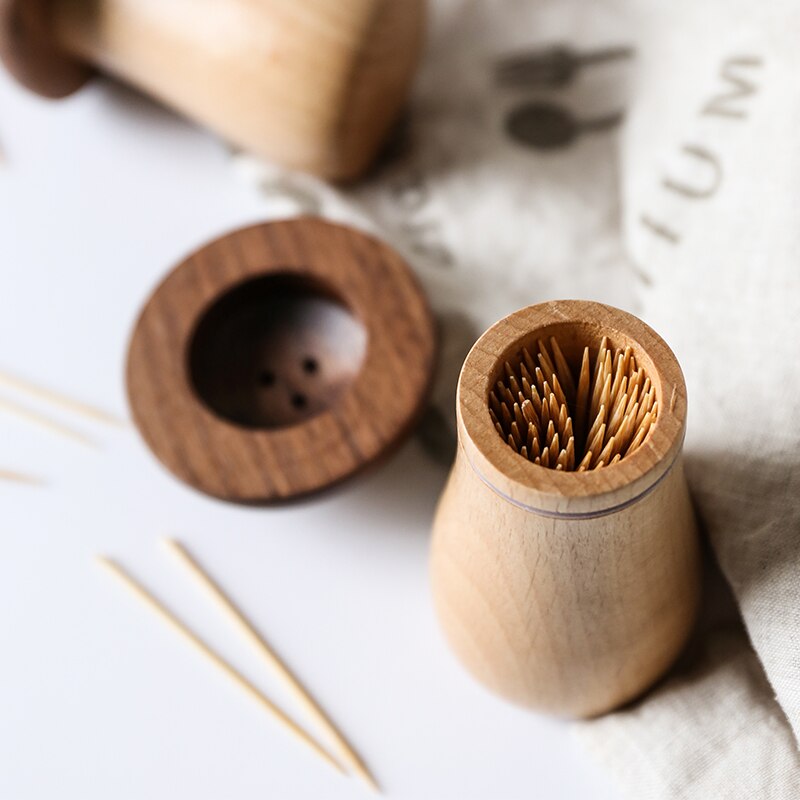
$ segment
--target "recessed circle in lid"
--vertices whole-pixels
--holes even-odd
[[[251,428],[269,429],[295,425],[310,419],[334,405],[352,383],[361,368],[367,345],[367,334],[363,325],[337,297],[321,283],[295,275],[279,274],[254,278],[237,286],[217,300],[201,319],[190,345],[189,364],[191,380],[198,397],[217,415],[236,424]]]
[[[249,226],[207,243],[172,270],[148,301],[136,325],[128,354],[127,387],[133,418],[146,443],[163,464],[181,480],[206,494],[230,501],[258,504],[286,501],[335,485],[387,456],[410,433],[426,404],[435,362],[436,338],[432,315],[420,287],[403,258],[379,240],[348,227],[308,217]]]

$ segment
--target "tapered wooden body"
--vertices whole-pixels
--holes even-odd
[[[682,374],[670,350],[648,327],[628,314],[597,304],[571,301],[530,307],[500,322],[479,340],[465,362],[458,390],[458,454],[435,517],[431,563],[434,598],[439,617],[452,647],[471,672],[491,689],[517,703],[560,715],[584,717],[604,713],[638,696],[664,674],[682,648],[693,625],[699,600],[700,560],[697,532],[683,471],[681,454],[686,406]],[[555,333],[573,355],[582,341],[607,333],[618,346],[635,345],[664,402],[658,421],[641,449],[614,465],[586,473],[555,472],[522,459],[496,434],[487,409],[488,392],[509,355],[526,343]]]
[[[135,0],[0,0],[0,49],[9,68],[28,86],[48,96],[63,96],[78,87],[86,75],[81,65],[99,68],[124,80],[210,127],[238,145],[291,166],[333,179],[353,179],[369,165],[405,100],[420,52],[424,23],[424,0]]]

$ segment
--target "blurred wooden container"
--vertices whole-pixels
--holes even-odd
[[[596,303],[564,301],[525,308],[497,323],[480,338],[466,359],[459,381],[457,404],[459,445],[456,460],[435,517],[432,548],[432,580],[436,607],[447,637],[457,654],[474,675],[494,691],[517,703],[560,715],[586,717],[609,711],[636,697],[661,677],[682,649],[693,626],[700,595],[700,555],[697,531],[683,470],[682,453],[687,408],[683,375],[671,350],[648,326],[627,313]],[[631,346],[655,385],[661,405],[658,418],[643,445],[616,464],[588,472],[559,472],[526,461],[500,438],[489,415],[488,393],[503,374],[504,365],[538,340],[556,336],[570,364],[579,364],[584,345],[596,352],[603,334],[617,347]]]
[[[425,0],[78,0],[0,0],[0,57],[21,83],[46,97],[63,97],[78,89],[95,68],[119,77],[212,129],[236,145],[289,166],[333,180],[352,180],[368,168],[404,104],[418,60],[424,31]]]

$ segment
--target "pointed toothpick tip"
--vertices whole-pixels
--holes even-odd
[[[0,481],[38,488],[45,486],[45,481],[38,477],[10,470],[0,470]]]
[[[65,410],[95,421],[119,428],[129,428],[128,421],[95,406],[62,393],[45,387],[4,370],[0,370],[0,384],[17,391]]]
[[[589,345],[571,353],[573,363],[569,362],[555,337],[549,337],[549,349],[544,340],[538,340],[532,349],[524,348],[517,362],[504,361],[505,380],[498,381],[497,392],[512,405],[514,413],[503,402],[501,419],[492,420],[500,435],[515,452],[521,453],[535,464],[556,470],[581,471],[605,468],[616,464],[641,445],[655,422],[659,406],[652,385],[630,345],[614,348],[604,335],[592,367]],[[565,448],[558,450],[558,442],[571,440],[574,435],[569,455]],[[538,440],[544,443],[540,454],[534,444]],[[524,439],[521,435],[526,423],[529,429]],[[531,372],[535,377],[535,386],[530,383]],[[576,385],[574,375],[580,376]]]
[[[361,780],[374,794],[379,795],[383,794],[381,788],[375,779],[367,769],[362,764],[360,769],[354,770],[353,775]]]

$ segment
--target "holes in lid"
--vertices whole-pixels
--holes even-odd
[[[268,369],[264,369],[259,373],[258,377],[258,381],[261,386],[267,388],[273,387],[276,382],[276,376],[273,371]]]
[[[307,374],[310,375],[317,373],[319,369],[319,365],[318,360],[311,356],[308,356],[303,359],[302,364],[303,371]]]
[[[188,365],[192,386],[199,400],[216,415],[236,425],[257,429],[271,429],[301,424],[334,406],[357,378],[363,364],[368,338],[365,326],[326,284],[304,276],[279,273],[255,277],[238,285],[219,298],[198,322],[191,344]]]
[[[278,377],[275,371],[269,368],[264,368],[257,374],[257,381],[260,386],[266,388],[272,388],[276,386],[278,381]],[[318,360],[312,356],[307,356],[302,359],[300,364],[303,373],[308,376],[316,375],[320,370],[320,366]],[[296,408],[305,407],[307,398],[303,395],[299,393],[293,395],[292,403]]]

